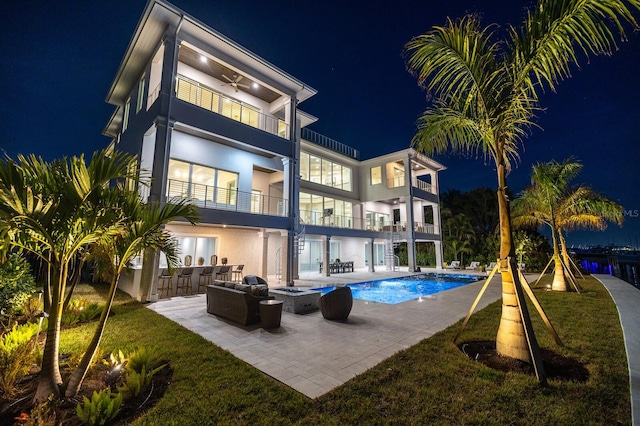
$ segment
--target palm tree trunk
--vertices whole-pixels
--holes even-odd
[[[567,288],[562,261],[560,255],[557,230],[555,226],[555,221],[553,218],[553,211],[552,214],[552,239],[554,254],[554,276],[552,284],[552,290],[557,291],[562,291],[566,292]]]
[[[497,192],[500,224],[500,254],[502,285],[502,313],[496,339],[496,350],[501,355],[519,359],[527,362],[531,362],[530,354],[520,311],[513,277],[506,266],[507,260],[512,263],[511,270],[517,270],[510,219],[509,202],[506,192],[505,171],[504,164],[498,164],[498,179],[499,187]]]
[[[74,370],[69,379],[65,392],[65,397],[68,398],[74,397],[78,392],[91,364],[91,362],[99,346],[113,301],[116,291],[120,274],[114,272],[106,304],[103,310],[93,337],[78,367]]]
[[[59,273],[53,275],[54,282],[52,288],[52,302],[49,311],[48,325],[44,350],[43,352],[42,365],[37,388],[34,398],[34,403],[44,402],[51,394],[58,396],[60,391],[59,387],[62,383],[62,380],[59,368],[59,341],[64,291],[64,284],[66,281],[66,266],[62,265],[59,269]]]

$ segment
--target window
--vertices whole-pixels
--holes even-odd
[[[167,187],[167,197],[189,198],[200,204],[205,206],[214,204],[235,205],[237,201],[238,174],[209,167],[177,160],[170,158]]]
[[[352,172],[351,168],[305,152],[301,152],[300,159],[300,175],[302,180],[320,184],[331,187],[342,189],[348,191],[352,191]]]
[[[382,183],[381,166],[375,166],[370,169],[370,175],[371,185],[375,185],[380,184]]]
[[[127,130],[128,124],[129,115],[130,107],[130,97],[126,102],[124,108],[123,114],[122,129],[122,133],[123,133]]]
[[[251,212],[254,213],[261,213],[261,191],[259,190],[255,190],[255,189],[251,191]]]
[[[387,188],[394,188],[401,187],[405,185],[405,174],[404,163],[401,161],[394,162],[386,163],[387,182]]]
[[[136,113],[137,113],[142,109],[144,104],[145,82],[145,75],[143,75],[139,83],[138,90],[136,109]]]
[[[353,206],[351,202],[301,192],[299,201],[300,215],[305,224],[331,226],[343,228],[352,228],[354,223],[353,218]]]
[[[182,263],[184,264],[184,260],[186,256],[191,256],[192,260],[196,265],[205,264],[209,264],[212,255],[216,254],[216,248],[217,238],[213,237],[175,237],[180,252],[179,256]],[[161,253],[160,258],[160,267],[167,267],[167,262],[164,253]]]

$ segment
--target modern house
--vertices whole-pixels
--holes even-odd
[[[197,227],[176,221],[166,227],[178,239],[184,261],[202,267],[226,258],[229,264],[245,264],[243,273],[269,277],[290,286],[303,272],[314,271],[329,275],[337,258],[355,268],[397,268],[394,247],[403,242],[407,243],[409,270],[416,270],[415,242],[433,242],[439,268],[442,264],[438,186],[438,172],[445,167],[410,148],[363,161],[356,150],[307,128],[318,119],[298,108],[317,91],[174,6],[162,0],[149,0],[105,100],[116,108],[104,131],[116,149],[135,154],[138,165],[151,173],[147,186],[138,186],[144,199],[166,202],[176,198],[189,198],[201,208],[202,222]],[[157,253],[145,253],[128,283],[122,283],[125,290],[145,301],[156,297],[157,278],[165,260]]]

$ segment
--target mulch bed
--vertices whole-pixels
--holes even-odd
[[[64,425],[74,426],[83,424],[76,416],[76,404],[82,401],[83,395],[90,399],[93,392],[106,388],[104,380],[109,368],[105,365],[98,364],[89,371],[83,383],[79,394],[73,398],[43,406],[38,413],[32,413],[33,406],[32,402],[37,386],[39,369],[34,369],[16,385],[17,390],[12,397],[8,398],[4,396],[0,397],[0,425],[15,425],[34,424],[33,415],[37,415],[42,425]],[[152,407],[162,398],[172,379],[173,369],[168,365],[153,375],[151,384],[147,390],[137,397],[129,399],[123,403],[119,414],[111,424],[122,425],[129,423]]]
[[[505,372],[516,372],[525,374],[536,375],[533,366],[529,363],[512,358],[502,356],[497,353],[496,348],[495,341],[472,341],[462,343],[458,345],[459,349],[471,359],[480,362],[493,369]],[[556,353],[548,349],[541,348],[541,354],[543,365],[547,378],[552,379],[564,380],[582,382],[586,382],[589,377],[589,373],[584,364],[574,358],[564,356]]]

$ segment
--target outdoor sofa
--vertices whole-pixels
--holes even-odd
[[[268,288],[266,284],[250,285],[227,281],[216,280],[212,285],[207,285],[206,294],[207,312],[245,326],[260,322],[259,301],[273,299],[275,298],[268,295]]]

